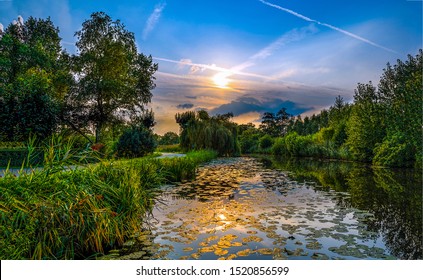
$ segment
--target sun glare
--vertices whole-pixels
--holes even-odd
[[[212,79],[215,85],[220,88],[228,88],[228,85],[230,81],[227,77],[228,77],[228,73],[220,72],[222,73],[217,73]]]

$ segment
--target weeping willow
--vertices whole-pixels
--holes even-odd
[[[206,111],[199,111],[197,112],[189,111],[181,114],[177,114],[175,118],[180,127],[180,142],[181,148],[187,151],[193,150],[210,149],[215,150],[221,156],[235,156],[240,154],[240,147],[237,138],[237,129],[236,124],[230,121],[232,114],[219,115],[211,117],[209,115]]]

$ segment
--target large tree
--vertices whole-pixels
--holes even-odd
[[[61,106],[65,94],[70,84],[71,77],[65,63],[67,55],[62,50],[60,44],[59,29],[53,25],[50,19],[38,19],[31,17],[26,21],[21,17],[16,21],[10,24],[6,30],[0,34],[0,140],[13,141],[26,141],[31,133],[41,138],[49,136],[58,126]]]
[[[282,108],[275,114],[271,112],[265,112],[262,117],[262,121],[259,127],[261,127],[260,128],[264,134],[270,135],[274,137],[284,136],[288,131],[288,126],[290,122],[290,120],[292,116],[288,112],[287,114],[286,108]]]
[[[348,126],[347,131],[348,135],[347,144],[351,152],[356,160],[365,161],[371,161],[373,157],[373,149],[375,148],[376,144],[381,142],[385,135],[385,123],[382,115],[383,109],[381,102],[380,95],[371,82],[368,84],[359,84],[355,92],[351,116],[348,122]]]
[[[97,142],[101,142],[102,137],[101,132],[106,126],[125,122],[129,120],[136,119],[145,111],[145,105],[151,101],[152,95],[151,91],[155,86],[153,73],[157,70],[158,66],[152,62],[152,57],[138,52],[133,33],[126,30],[124,25],[118,20],[114,21],[103,12],[97,12],[92,14],[90,19],[84,22],[80,31],[76,32],[78,55],[73,57],[75,75],[77,79],[76,85],[67,98],[69,111],[68,117],[74,124],[78,124],[82,127],[90,126],[94,128]]]

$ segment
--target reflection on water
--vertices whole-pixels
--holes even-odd
[[[422,210],[421,176],[409,170],[397,171],[385,169],[372,169],[363,165],[303,160],[236,158],[213,161],[200,169],[196,180],[176,185],[164,186],[152,217],[146,225],[149,229],[136,238],[144,248],[119,253],[120,258],[139,259],[392,259],[422,259]]]
[[[401,169],[373,168],[360,164],[334,162],[299,159],[280,159],[271,161],[267,160],[261,160],[267,166],[273,166],[280,169],[289,171],[292,177],[299,181],[311,181],[325,189],[340,192],[347,192],[349,199],[338,200],[337,204],[364,210],[373,214],[374,218],[366,220],[366,225],[369,231],[379,233],[391,254],[400,259],[422,259],[422,175],[421,170]]]

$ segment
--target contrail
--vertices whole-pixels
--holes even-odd
[[[263,0],[257,0],[260,2],[268,6],[275,8],[293,15],[306,21],[315,23],[329,28],[361,41],[376,47],[380,48],[389,52],[395,53],[398,54],[396,51],[383,46],[357,35],[342,29],[326,23],[323,23],[300,14],[294,11],[280,6],[275,4],[273,4]]]

